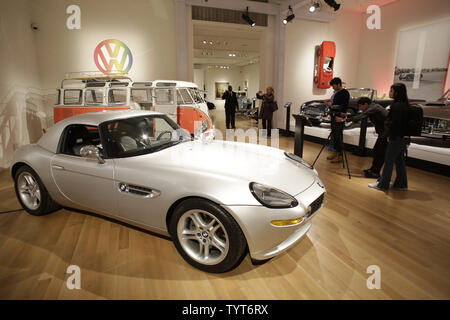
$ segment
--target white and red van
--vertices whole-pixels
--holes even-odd
[[[54,108],[54,123],[71,116],[83,113],[107,110],[124,110],[131,109],[152,110],[166,114],[181,126],[192,134],[201,126],[201,131],[212,129],[212,123],[207,106],[196,84],[189,82],[170,80],[160,80],[140,82],[134,82],[131,78],[124,76],[82,76],[64,79],[61,83],[61,87],[57,89],[57,102]]]

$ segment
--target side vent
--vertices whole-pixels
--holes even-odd
[[[119,190],[124,193],[127,193],[142,197],[145,197],[154,198],[160,195],[161,193],[160,191],[149,188],[133,185],[131,185],[123,183],[119,183]]]

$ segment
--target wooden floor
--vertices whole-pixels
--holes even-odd
[[[253,266],[248,255],[238,268],[229,273],[216,275],[199,271],[190,266],[180,257],[171,241],[100,217],[67,210],[61,210],[43,217],[33,217],[24,212],[0,214],[0,299],[287,299],[450,299],[450,179],[416,169],[408,168],[410,191],[392,191],[387,194],[368,188],[367,183],[372,181],[361,177],[361,170],[368,167],[370,159],[350,156],[350,165],[353,177],[350,181],[339,164],[328,164],[323,154],[316,167],[328,191],[324,207],[316,216],[307,237],[287,252],[262,265]],[[0,212],[20,208],[13,191],[13,181],[5,170],[0,175]],[[81,290],[68,290],[66,286],[68,265],[78,265],[81,269]],[[369,290],[365,284],[369,275],[365,271],[370,264],[381,267],[381,290]],[[318,144],[306,143],[304,159],[312,161],[320,148]],[[293,138],[281,138],[280,148],[293,152]],[[215,111],[216,127],[223,128],[223,111]],[[246,128],[252,125],[251,120],[239,120],[237,126]]]

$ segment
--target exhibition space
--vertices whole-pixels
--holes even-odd
[[[2,0],[0,13],[2,69],[0,79],[0,300],[167,300],[177,303],[165,306],[169,316],[195,318],[202,316],[225,318],[239,315],[276,317],[298,306],[298,300],[450,300],[450,291],[450,45],[450,2],[443,0],[197,0]],[[239,305],[251,305],[239,313]]]

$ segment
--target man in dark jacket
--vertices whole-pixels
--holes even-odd
[[[358,122],[368,117],[373,124],[374,124],[376,132],[378,136],[373,149],[373,160],[371,168],[364,170],[365,176],[369,178],[380,178],[380,171],[384,163],[387,144],[387,140],[385,124],[388,115],[388,111],[380,105],[373,103],[368,97],[363,97],[358,100],[358,107],[363,112],[350,118],[351,122]]]
[[[228,86],[228,90],[224,92],[223,96],[222,97],[225,101],[226,123],[226,128],[230,130],[230,123],[232,129],[235,129],[235,113],[237,106],[238,108],[238,103],[236,93],[232,91],[232,86]]]
[[[328,105],[330,107],[331,123],[331,137],[335,151],[336,152],[327,157],[327,159],[334,163],[342,162],[343,131],[344,127],[344,116],[343,114],[348,106],[349,105],[350,95],[348,91],[342,87],[342,80],[339,78],[334,78],[329,82],[335,92],[332,96]]]

